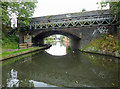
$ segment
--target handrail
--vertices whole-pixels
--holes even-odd
[[[30,44],[30,47],[33,46],[34,43],[21,43],[23,44],[18,44],[18,49],[20,49],[20,46],[26,46],[28,49]]]

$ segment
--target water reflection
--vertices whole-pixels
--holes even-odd
[[[12,69],[11,70],[11,78],[7,79],[7,87],[14,87],[12,86],[18,87],[19,85],[19,80],[17,78],[17,71],[16,71]]]
[[[55,87],[57,86],[50,85],[43,82],[40,82],[32,80],[26,78],[21,80],[17,79],[18,75],[17,77],[18,72],[16,70],[12,69],[11,68],[11,72],[8,72],[8,76],[6,77],[8,77],[6,83],[7,83],[6,87]],[[5,86],[4,84],[3,88]]]
[[[3,81],[3,86],[15,86],[15,84],[17,88],[19,86],[26,87],[44,87],[50,87],[59,86],[64,87],[62,86],[69,87],[118,87],[119,75],[119,66],[120,60],[116,58],[109,56],[104,56],[93,54],[83,53],[76,50],[75,52],[71,51],[69,47],[67,47],[67,51],[65,47],[65,54],[69,49],[69,53],[65,55],[62,54],[62,56],[54,56],[48,53],[46,52],[48,51],[40,51],[37,53],[28,57],[22,58],[18,61],[11,64],[6,65],[1,68],[3,69],[2,72],[3,76],[2,83]],[[60,46],[60,43],[57,43],[58,46]],[[57,51],[60,51],[57,49],[56,47]],[[10,60],[15,60],[13,59],[12,59]]]
[[[46,52],[52,55],[61,56],[66,55],[67,54],[66,49],[66,48],[62,43],[58,41],[59,42],[57,42],[53,45],[51,45],[53,46],[48,49],[44,51],[46,51]]]
[[[42,82],[35,81],[33,80],[29,80],[31,81],[29,82],[34,84],[34,87],[55,87],[57,86],[50,85],[46,83]]]

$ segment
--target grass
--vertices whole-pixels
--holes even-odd
[[[21,53],[27,51],[31,51],[39,48],[41,47],[34,47],[36,48],[32,48],[20,49],[16,51],[4,52],[1,54],[0,55],[1,56],[4,58],[4,57],[16,54]]]

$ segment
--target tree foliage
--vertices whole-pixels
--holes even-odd
[[[85,7],[84,9],[83,7],[82,12],[86,11]]]
[[[29,23],[29,17],[31,17],[32,16],[36,6],[36,4],[34,4],[38,2],[2,2],[1,1],[1,5],[2,17],[2,22],[5,24],[9,25],[11,22],[11,18],[10,18],[12,14],[12,13],[16,13],[15,14],[18,18],[19,21],[21,18],[22,18],[22,20],[21,22],[26,25],[30,24]],[[22,17],[23,17],[25,18],[23,18]]]
[[[101,3],[101,8],[105,7],[109,4],[111,12],[113,13],[114,17],[118,18],[118,23],[120,23],[120,1],[118,2],[101,2],[100,5]]]

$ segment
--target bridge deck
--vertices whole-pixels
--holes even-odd
[[[42,17],[32,18],[32,19],[29,26],[25,26],[20,23],[20,21],[18,21],[18,25],[20,28],[20,30],[24,30],[39,29],[55,28],[75,27],[80,26],[87,26],[102,25],[114,25],[116,20],[112,15],[111,15],[109,10],[98,10],[96,11],[81,12],[79,13],[72,13],[60,15],[46,16]]]

